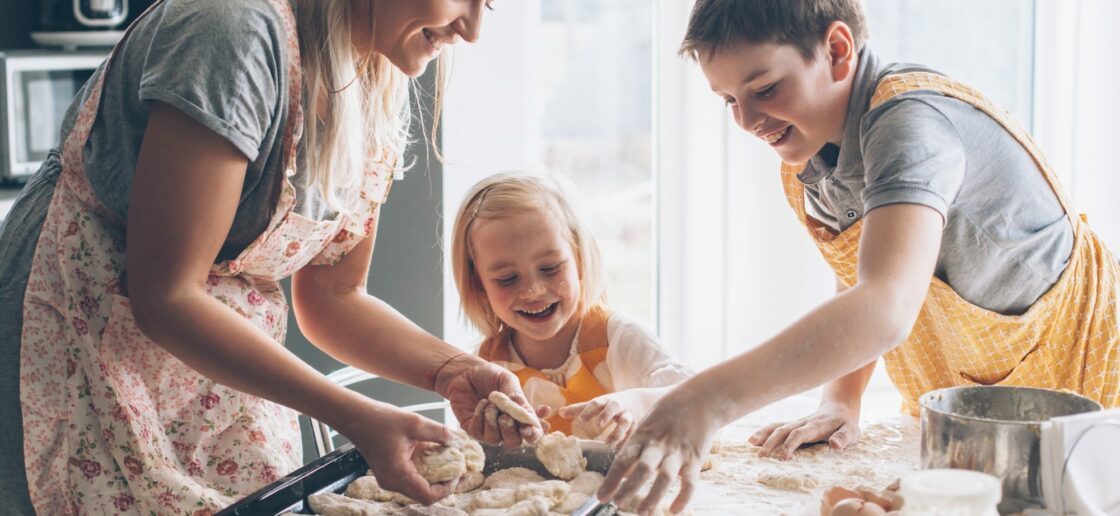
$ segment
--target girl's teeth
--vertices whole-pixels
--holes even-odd
[[[779,140],[788,132],[789,128],[787,128],[775,133],[773,133],[764,138],[765,141],[770,144],[774,143]]]

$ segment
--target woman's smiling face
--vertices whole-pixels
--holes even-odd
[[[372,45],[373,51],[384,56],[407,76],[414,77],[421,75],[429,62],[438,56],[443,46],[454,44],[461,39],[468,42],[478,41],[484,9],[492,9],[494,0],[372,0],[374,31]],[[371,0],[351,0],[357,2],[370,2]],[[356,12],[360,12],[361,7],[356,7]]]

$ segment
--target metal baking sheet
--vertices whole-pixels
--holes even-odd
[[[368,466],[365,460],[350,443],[339,449],[306,465],[285,477],[261,489],[219,512],[219,516],[248,515],[275,515],[287,513],[312,514],[306,500],[309,495],[321,492],[342,493],[353,480],[368,473]],[[553,478],[536,457],[532,447],[507,448],[482,444],[487,459],[483,472],[488,475],[498,470],[514,467],[526,467],[549,479]],[[587,470],[606,474],[614,458],[614,452],[602,442],[581,440],[580,444],[587,462]]]

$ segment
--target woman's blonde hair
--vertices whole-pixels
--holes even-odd
[[[351,39],[351,1],[296,0],[297,18],[305,105],[304,136],[305,140],[304,161],[308,182],[321,196],[325,205],[332,210],[342,212],[350,210],[360,191],[359,184],[364,172],[377,162],[387,162],[396,168],[408,142],[411,111],[408,103],[410,79],[381,54],[371,53],[367,60],[356,54]],[[436,77],[435,114],[438,120],[441,109],[445,63],[441,56]],[[372,16],[370,34],[374,31]]]
[[[473,258],[471,243],[471,231],[476,221],[508,218],[530,211],[538,211],[554,218],[566,231],[564,236],[570,245],[576,258],[580,281],[580,295],[577,316],[582,318],[592,306],[605,301],[605,283],[598,246],[590,229],[582,223],[560,184],[545,177],[507,174],[495,174],[475,184],[467,194],[457,214],[452,233],[452,271],[461,299],[461,310],[468,320],[487,338],[499,334],[504,325],[489,304]]]

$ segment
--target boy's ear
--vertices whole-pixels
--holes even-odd
[[[850,29],[844,22],[834,21],[829,27],[826,33],[826,55],[833,80],[838,81],[846,79],[850,74],[854,73],[857,54],[855,42]]]

